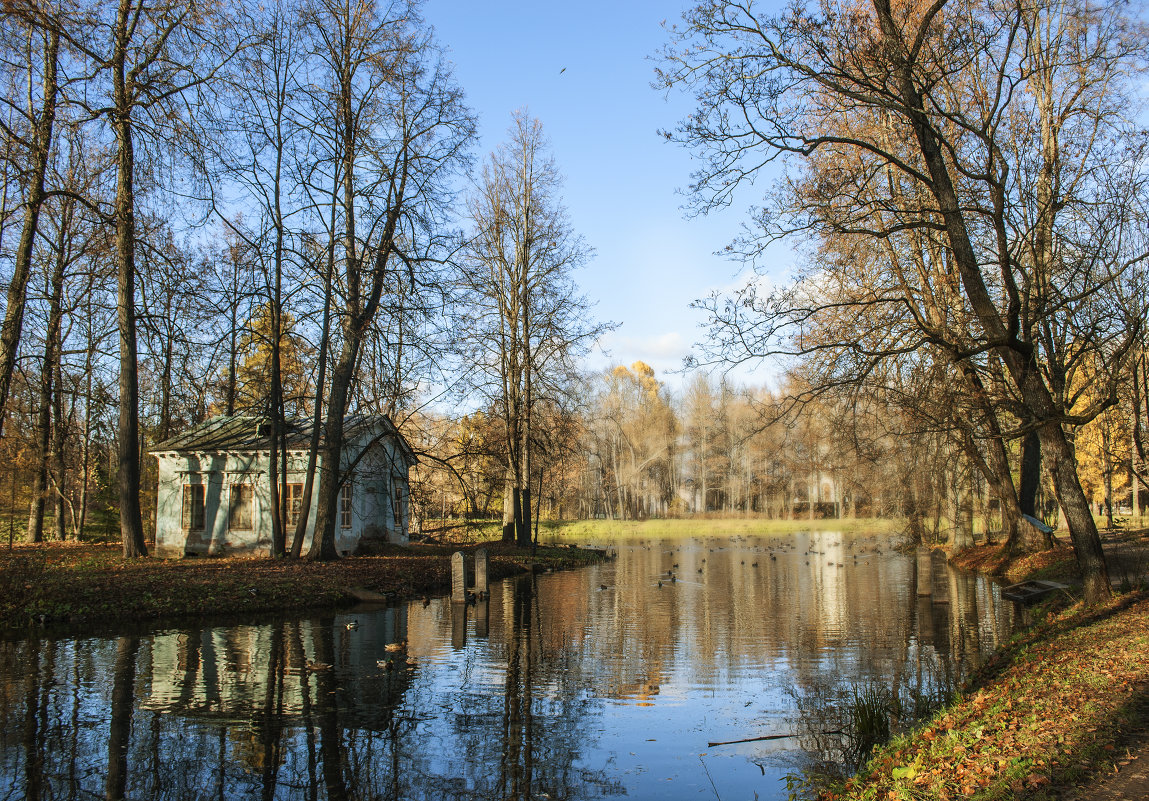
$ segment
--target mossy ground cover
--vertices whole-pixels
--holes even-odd
[[[45,623],[91,623],[134,622],[192,616],[277,612],[339,606],[354,602],[349,589],[360,588],[399,599],[449,590],[450,554],[461,547],[454,545],[394,547],[379,555],[351,557],[328,563],[262,558],[220,557],[165,560],[152,558],[124,560],[116,547],[106,545],[47,543],[0,550],[0,631],[12,633]],[[537,565],[542,569],[576,567],[601,558],[600,554],[584,549],[540,547],[536,554],[497,543],[484,543],[491,556],[490,578],[500,579]],[[478,543],[461,549],[474,550]]]
[[[1077,606],[1049,615],[1043,622],[1021,634],[983,666],[957,700],[923,726],[878,749],[861,771],[841,786],[823,792],[822,799],[990,799],[1059,797],[1063,790],[1108,769],[1125,755],[1121,738],[1144,717],[1149,691],[1149,594],[1133,593],[1120,596],[1103,608],[1087,609]]]

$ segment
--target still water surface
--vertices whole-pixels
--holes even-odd
[[[620,544],[617,560],[575,571],[526,577],[493,585],[489,603],[463,608],[440,599],[388,608],[224,626],[187,623],[178,628],[100,637],[79,634],[0,642],[0,798],[601,799],[785,799],[785,776],[829,755],[810,734],[826,724],[809,716],[810,699],[850,684],[877,681],[912,693],[951,684],[988,654],[1012,627],[1012,610],[989,581],[935,565],[933,600],[918,598],[914,560],[892,552],[882,539],[821,533],[780,538],[713,538]],[[707,742],[796,733],[807,736],[712,747]]]

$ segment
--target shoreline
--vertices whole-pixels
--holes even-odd
[[[1049,616],[1017,635],[982,664],[954,701],[916,728],[875,749],[869,760],[854,776],[819,793],[820,799],[973,798],[982,799],[1096,797],[1093,785],[1133,760],[1124,748],[1141,732],[1149,704],[1149,592],[1120,595],[1103,607],[1086,610],[1078,604]]]
[[[469,554],[484,546],[490,555],[489,577],[492,582],[534,570],[567,570],[602,561],[603,553],[592,549],[539,545],[536,553],[495,542],[441,545],[390,546],[382,554],[347,557],[331,562],[234,556],[167,560],[151,557],[125,561],[116,545],[50,542],[18,545],[0,550],[0,636],[10,638],[52,629],[64,630],[84,626],[140,625],[196,618],[336,610],[363,602],[364,597],[378,596],[384,604],[450,592],[450,555],[458,550]]]
[[[1149,587],[1117,593],[1110,602],[1093,610],[1058,599],[1032,607],[1038,622],[1022,630],[989,657],[961,689],[957,697],[923,723],[874,750],[867,762],[851,777],[823,788],[816,796],[823,801],[957,798],[1108,799],[1149,796],[1149,780],[1128,766],[1142,768],[1149,759]],[[1054,549],[1006,563],[999,546],[977,546],[949,558],[954,567],[986,574],[1012,584],[1036,578],[1072,582],[1078,577],[1072,548],[1062,543]],[[1117,550],[1146,537],[1147,532],[1127,532],[1108,544]]]

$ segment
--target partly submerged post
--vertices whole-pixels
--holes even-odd
[[[488,575],[488,568],[489,562],[487,549],[479,548],[474,555],[474,577],[475,581],[474,592],[485,594],[489,592]]]
[[[451,601],[454,603],[465,603],[466,599],[466,574],[465,557],[462,552],[455,552],[451,558],[451,572],[452,580]]]
[[[932,584],[932,549],[920,546],[917,550],[917,588],[916,592],[918,596],[931,596],[933,591]]]
[[[452,648],[455,650],[461,650],[466,647],[467,632],[466,634],[468,609],[466,603],[451,603],[451,610],[452,634]]]

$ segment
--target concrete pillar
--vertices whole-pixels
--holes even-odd
[[[474,589],[476,593],[481,592],[486,594],[489,590],[488,569],[489,563],[488,554],[486,549],[479,548],[475,553],[474,558],[475,584]]]
[[[451,601],[454,603],[464,603],[466,599],[466,574],[465,557],[462,552],[455,552],[451,558]]]

